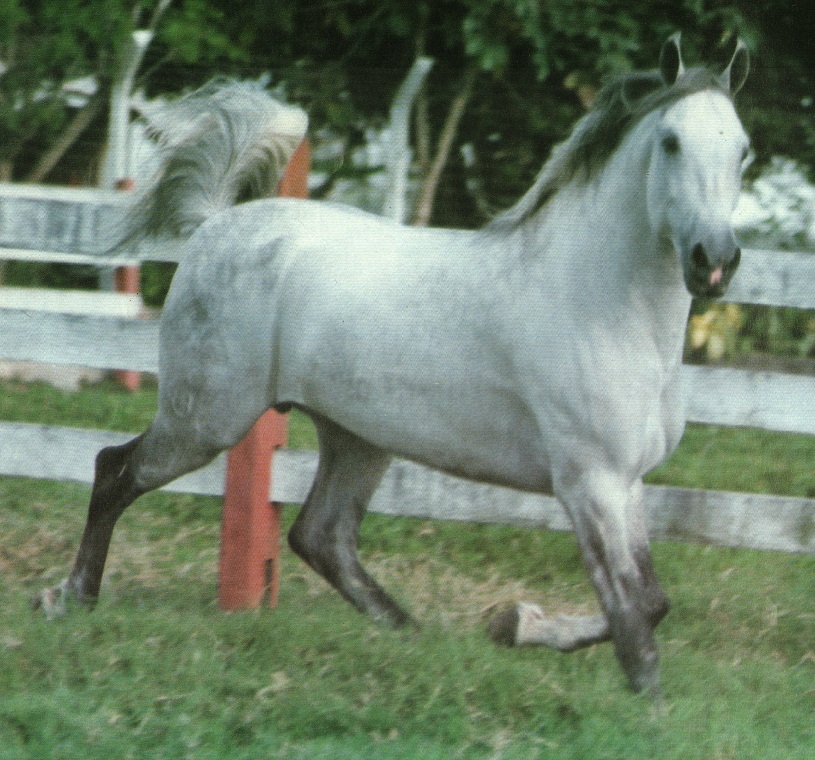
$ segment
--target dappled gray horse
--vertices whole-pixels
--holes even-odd
[[[57,615],[72,598],[90,606],[97,598],[114,523],[133,499],[203,465],[241,439],[264,410],[301,408],[314,420],[319,436],[320,464],[312,490],[289,534],[291,548],[357,608],[387,624],[404,625],[411,618],[363,569],[357,558],[358,526],[393,454],[466,478],[559,497],[570,517],[603,614],[548,618],[535,605],[521,604],[496,616],[492,636],[508,643],[543,643],[565,651],[609,638],[633,689],[658,691],[658,658],[654,630],[669,606],[654,573],[643,516],[642,476],[666,457],[679,442],[686,419],[679,382],[684,330],[692,296],[720,297],[738,264],[740,253],[730,224],[749,143],[731,101],[747,75],[748,55],[741,43],[724,72],[684,68],[676,36],[664,45],[658,70],[628,75],[611,83],[542,170],[529,193],[480,232],[407,228],[358,211],[316,202],[270,199],[234,204],[243,198],[267,194],[306,126],[300,112],[272,103],[264,94],[234,85],[208,89],[177,104],[158,126],[165,134],[167,160],[158,181],[136,208],[126,239],[163,234],[190,236],[161,318],[159,410],[148,430],[128,444],[100,451],[85,530],[73,570],[63,583],[40,594],[36,604]]]

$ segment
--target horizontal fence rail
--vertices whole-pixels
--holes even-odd
[[[815,255],[807,253],[772,251],[757,249],[748,249],[743,252],[742,260],[723,300],[731,302],[769,306],[782,306],[803,309],[815,309]]]
[[[159,320],[46,313],[29,310],[0,309],[0,358],[16,361],[33,361],[61,365],[76,365],[99,369],[121,369],[158,373]]]
[[[652,538],[725,546],[815,554],[815,500],[647,485],[645,492],[646,517]],[[405,460],[393,461],[371,503],[371,512],[388,515],[509,525],[567,531],[572,527],[557,499],[481,484],[450,476]],[[0,474],[90,484],[93,480],[95,453],[104,446],[123,444],[134,436],[110,431],[75,429],[32,424],[0,422]],[[273,502],[302,504],[307,495],[317,467],[317,452],[282,449],[275,454],[275,475],[269,497]],[[225,454],[212,463],[167,485],[163,490],[220,497],[224,491]]]
[[[815,500],[651,486],[646,488],[647,517],[653,538],[815,554]],[[20,188],[0,187],[0,257],[121,265],[131,260],[178,260],[180,248],[176,243],[145,245],[123,257],[97,256],[89,242],[95,224],[109,229],[122,209],[122,195],[97,191],[67,191],[63,189],[30,189],[31,197],[19,198]],[[158,367],[159,319],[53,314],[33,309],[0,309],[0,359],[157,373]],[[508,524],[568,530],[571,525],[555,499],[460,480],[399,459],[392,464],[372,502],[371,511],[395,515]],[[758,427],[776,431],[815,434],[815,377],[706,366],[684,367],[690,390],[688,420],[709,424]],[[121,443],[133,436],[119,433],[0,421],[0,474],[91,483],[95,453],[104,446]],[[815,309],[815,255],[745,249],[740,268],[728,291],[727,301]],[[275,502],[303,503],[316,468],[316,453],[283,449],[276,454],[270,498]],[[225,458],[220,456],[214,463],[167,486],[167,490],[209,495],[223,495]],[[19,222],[28,216],[28,226]]]
[[[159,320],[43,313],[26,310],[0,309],[0,357],[16,361],[33,361],[74,366],[78,365],[99,369],[121,369],[158,373]],[[815,377],[706,366],[684,366],[684,371],[690,392],[688,417],[690,421],[733,426],[748,426],[783,432],[815,434],[815,406],[810,402],[815,396]]]

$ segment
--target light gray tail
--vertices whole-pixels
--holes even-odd
[[[146,238],[186,238],[211,215],[234,204],[268,196],[274,193],[291,156],[305,135],[308,117],[300,108],[282,103],[271,96],[256,82],[221,81],[209,83],[199,90],[168,105],[149,110],[144,116],[152,133],[157,137],[163,155],[155,178],[127,214],[112,251]]]

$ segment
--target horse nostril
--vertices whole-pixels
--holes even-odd
[[[701,269],[709,267],[709,262],[704,247],[701,243],[697,243],[694,247],[692,251],[691,259],[694,266]]]

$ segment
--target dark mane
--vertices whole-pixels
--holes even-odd
[[[687,70],[673,85],[666,85],[658,71],[638,72],[623,75],[613,80],[600,91],[592,109],[578,121],[569,138],[555,147],[530,190],[513,206],[496,217],[488,226],[505,228],[518,225],[542,208],[554,194],[571,182],[590,182],[603,167],[631,129],[644,117],[655,110],[662,109],[689,95],[709,89],[715,89],[731,97],[729,92],[715,73],[709,69],[695,68]]]

